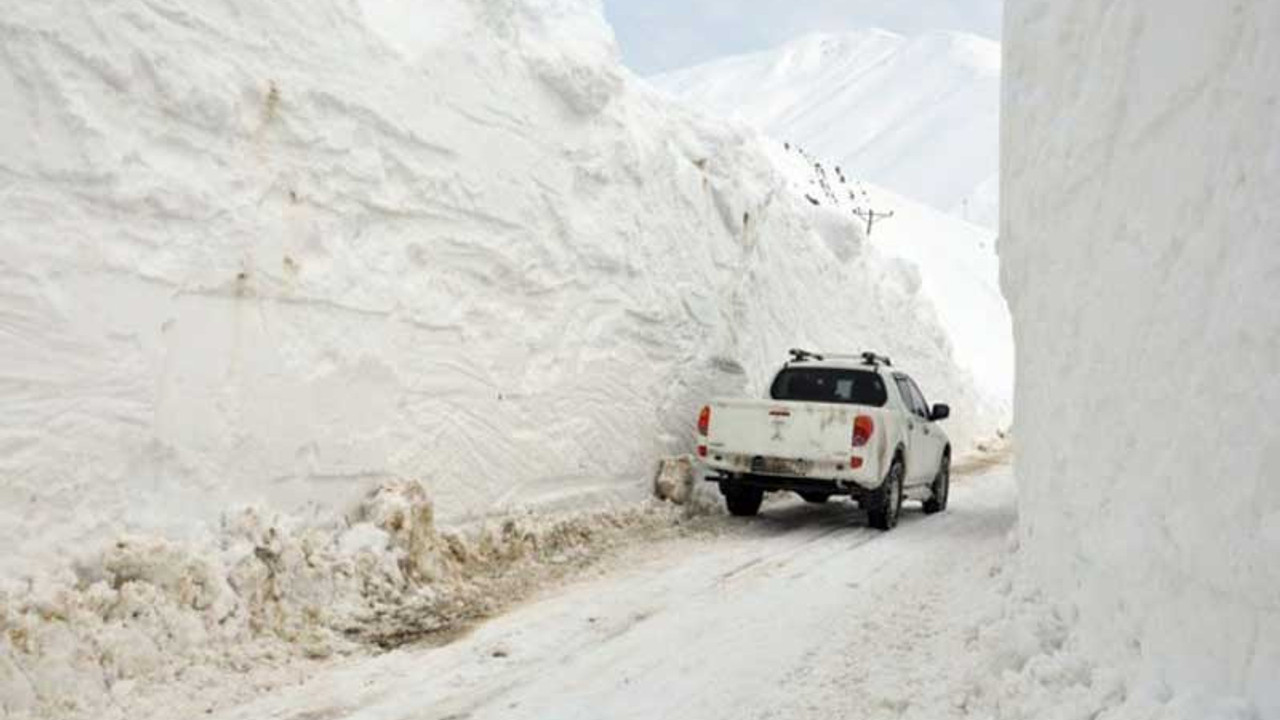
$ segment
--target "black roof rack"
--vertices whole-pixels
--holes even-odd
[[[864,363],[871,365],[877,365],[892,366],[892,362],[889,357],[871,352],[860,353]]]
[[[860,359],[865,365],[880,366],[893,366],[889,357],[868,351],[857,354],[822,354],[801,349],[794,348],[789,350],[792,362],[821,361],[825,359]]]
[[[789,350],[792,362],[804,362],[814,360],[820,361],[824,359],[822,355],[801,349],[794,348]]]

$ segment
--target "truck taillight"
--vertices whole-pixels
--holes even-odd
[[[698,419],[698,431],[699,435],[704,436],[708,435],[711,416],[711,408],[708,406],[704,406],[701,410]]]
[[[874,422],[872,417],[867,415],[858,415],[854,421],[851,441],[852,447],[861,447],[866,445],[869,441],[874,431]]]

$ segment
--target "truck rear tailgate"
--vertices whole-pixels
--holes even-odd
[[[850,405],[739,399],[720,399],[712,402],[707,445],[711,453],[736,454],[816,461],[847,460],[850,452],[852,425],[856,415],[873,413],[873,409]]]

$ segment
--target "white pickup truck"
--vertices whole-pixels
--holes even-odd
[[[697,429],[697,453],[708,481],[717,482],[732,515],[751,516],[758,513],[765,491],[794,491],[808,502],[825,503],[832,495],[848,495],[867,511],[870,525],[884,531],[895,527],[904,498],[921,500],[926,513],[942,512],[947,507],[951,450],[948,437],[937,423],[951,414],[948,405],[929,406],[913,379],[894,369],[888,358],[871,353],[837,356],[792,349],[792,358],[774,377],[767,400],[715,399],[700,410]]]

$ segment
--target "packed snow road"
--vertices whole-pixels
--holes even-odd
[[[327,671],[301,686],[213,715],[220,718],[311,720],[438,720],[468,718],[720,718],[945,717],[964,714],[974,621],[994,591],[992,578],[1006,555],[1005,539],[1015,520],[1013,480],[1005,465],[957,478],[949,512],[929,517],[909,509],[895,532],[883,533],[866,528],[864,515],[841,501],[818,506],[788,501],[766,507],[760,518],[727,521],[723,534],[681,539],[627,552],[612,571],[527,603],[446,647],[403,650]]]

